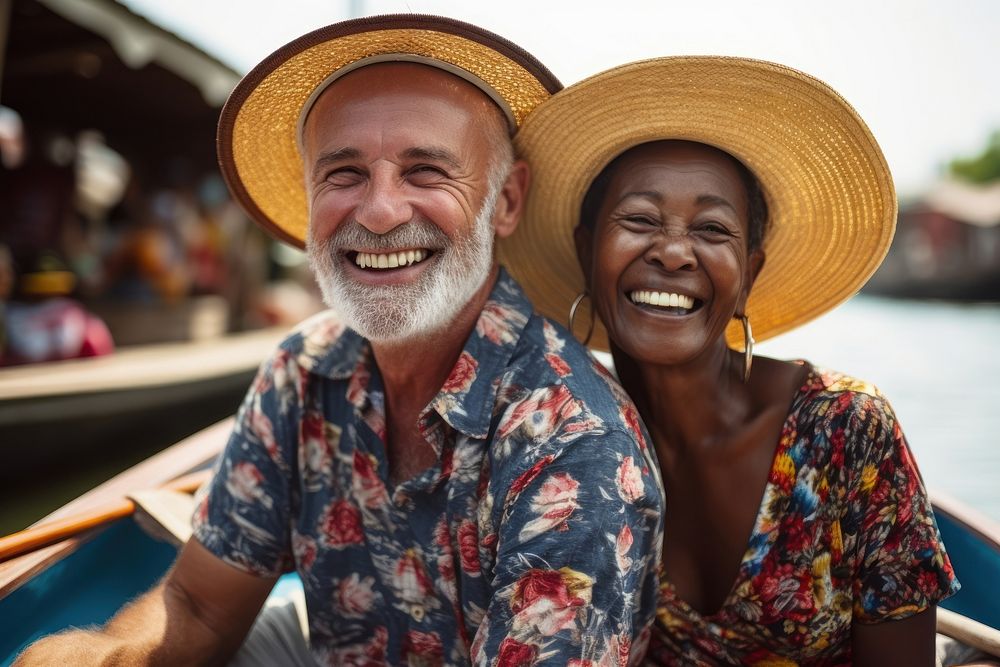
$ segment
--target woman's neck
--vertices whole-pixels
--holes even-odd
[[[687,453],[708,453],[710,449],[723,445],[750,417],[753,411],[753,399],[749,386],[742,381],[742,355],[721,346],[695,361],[681,365],[661,366],[634,361],[615,348],[612,352],[620,381],[635,403],[654,440],[661,463],[666,464],[675,457]]]

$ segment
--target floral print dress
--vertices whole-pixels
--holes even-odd
[[[305,587],[312,654],[323,665],[616,665],[641,658],[655,611],[663,494],[658,471],[633,406],[621,389],[564,330],[535,314],[519,286],[502,270],[475,328],[439,393],[421,415],[417,426],[436,454],[436,463],[413,478],[393,487],[387,476],[385,390],[369,344],[328,312],[302,325],[262,368],[244,403],[212,483],[196,509],[194,536],[202,545],[234,567],[269,578],[295,568]]]
[[[873,623],[915,615],[956,591],[958,584],[945,551],[915,462],[889,403],[873,386],[845,375],[812,368],[794,399],[780,436],[759,511],[735,582],[721,608],[712,615],[701,615],[678,597],[670,582],[661,577],[660,597],[647,665],[849,665],[851,622]]]

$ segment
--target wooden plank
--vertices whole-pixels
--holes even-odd
[[[45,569],[69,555],[87,541],[104,529],[99,528],[85,534],[69,538],[57,544],[42,548],[20,557],[0,564],[0,599],[2,599]]]
[[[937,631],[995,657],[1000,657],[1000,630],[996,629],[954,612],[938,607],[937,612]]]
[[[128,469],[101,485],[77,498],[39,521],[35,525],[81,512],[127,496],[136,491],[158,487],[175,478],[201,467],[211,464],[224,447],[234,423],[234,418],[228,418],[201,431]]]

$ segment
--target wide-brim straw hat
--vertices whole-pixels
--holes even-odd
[[[503,111],[513,134],[529,112],[563,86],[539,61],[512,42],[470,24],[438,16],[402,14],[366,17],[337,23],[304,35],[275,51],[244,77],[231,94],[221,114],[217,138],[220,167],[231,192],[250,216],[276,238],[303,248],[308,224],[308,208],[299,142],[300,125],[318,94],[337,78],[366,65],[381,62],[414,62],[434,66],[463,78],[483,90]]]
[[[770,228],[764,243],[766,262],[752,289],[746,311],[758,342],[792,329],[839,305],[857,292],[884,259],[894,233],[897,203],[890,171],[875,138],[857,113],[838,93],[817,78],[778,64],[741,58],[715,57],[665,57],[618,66],[568,87],[534,110],[515,138],[516,151],[531,164],[532,180],[524,218],[514,234],[500,243],[501,258],[528,293],[538,311],[565,324],[572,300],[585,289],[574,246],[573,231],[579,220],[581,202],[592,181],[609,162],[632,146],[656,140],[679,139],[704,143],[726,151],[744,163],[758,177],[769,210]],[[735,319],[726,332],[730,346],[743,349],[742,327]],[[607,350],[606,332],[597,321],[591,346]],[[581,335],[590,314],[583,311],[575,325]]]

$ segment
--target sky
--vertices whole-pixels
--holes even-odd
[[[354,15],[408,12],[437,14],[472,22],[514,41],[541,60],[566,86],[610,67],[633,60],[666,55],[735,55],[776,61],[814,75],[834,87],[859,111],[884,149],[901,197],[916,196],[941,175],[951,158],[978,154],[992,132],[1000,129],[1000,3],[993,0],[841,0],[837,3],[802,0],[688,0],[618,0],[609,3],[580,0],[506,0],[502,3],[443,0],[252,0],[122,0],[128,7],[175,32],[236,69],[246,71],[283,44],[304,33]]]

